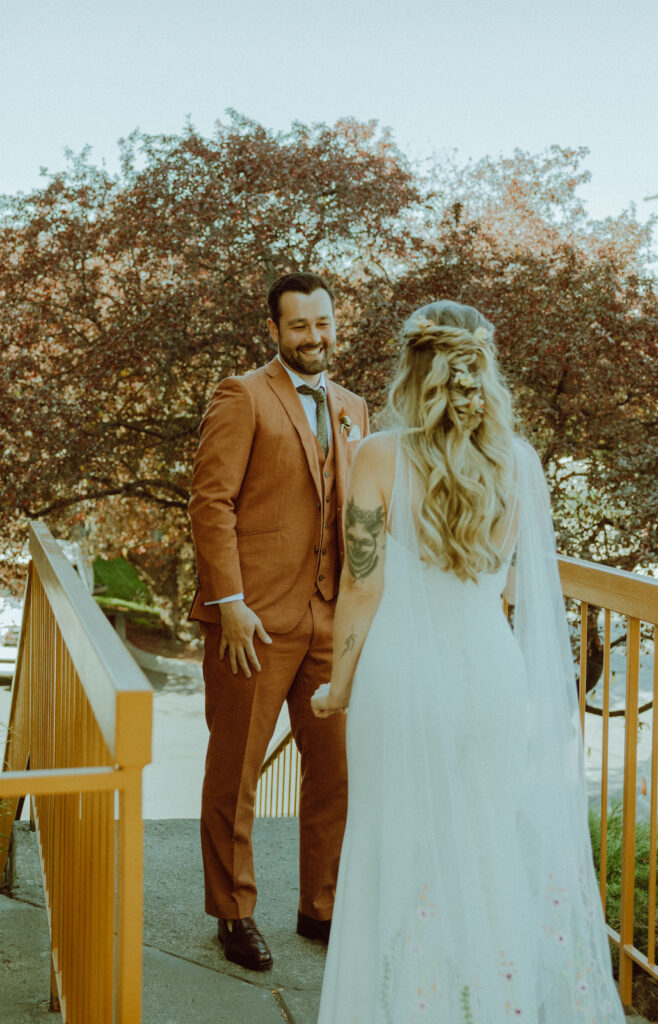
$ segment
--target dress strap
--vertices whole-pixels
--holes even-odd
[[[519,505],[520,497],[519,474],[518,453],[515,449],[514,470],[514,494],[510,512],[504,536],[499,546],[503,561],[512,560],[515,556],[518,539],[519,517]]]
[[[418,552],[418,547],[417,535],[413,505],[414,498],[413,477],[413,467],[402,446],[400,434],[398,436],[396,450],[394,481],[387,516],[387,532],[397,541],[411,551]]]

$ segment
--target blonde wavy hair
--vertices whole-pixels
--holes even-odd
[[[493,326],[476,308],[445,300],[421,307],[408,318],[401,331],[402,350],[398,372],[390,390],[389,403],[401,427],[401,444],[420,477],[423,493],[419,509],[418,534],[420,553],[425,563],[453,571],[460,579],[476,579],[478,573],[496,571],[503,563],[502,541],[512,514],[514,471],[512,444],[514,433],[510,394],[500,378],[493,341]]]

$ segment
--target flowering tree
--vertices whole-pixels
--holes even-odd
[[[521,427],[540,452],[551,487],[562,552],[631,569],[656,563],[658,547],[658,335],[658,292],[649,267],[651,224],[642,227],[629,212],[603,222],[589,221],[578,198],[578,187],[587,176],[578,169],[586,151],[552,150],[538,158],[522,153],[496,163],[486,160],[463,169],[443,165],[433,169],[430,193],[422,210],[412,255],[406,268],[384,287],[361,286],[365,297],[359,320],[354,324],[347,373],[376,407],[382,403],[397,349],[393,336],[402,320],[416,307],[437,298],[450,298],[477,306],[493,322],[503,370],[512,388]]]
[[[522,427],[541,453],[551,483],[562,551],[630,568],[655,562],[657,534],[658,302],[649,266],[650,231],[628,213],[604,222],[590,222],[578,197],[585,151],[553,149],[538,157],[523,153],[460,167],[443,159],[422,178],[375,124],[294,125],[288,133],[274,133],[234,113],[206,139],[189,126],[180,136],[133,135],[123,142],[121,171],[115,178],[93,166],[85,152],[33,193],[5,198],[0,229],[0,441],[0,537],[8,553],[23,545],[26,518],[44,517],[63,534],[83,530],[95,552],[126,554],[145,577],[173,631],[178,632],[194,575],[186,510],[198,425],[218,379],[260,365],[273,354],[265,323],[264,290],[277,273],[308,268],[324,273],[338,291],[339,347],[335,375],[368,399],[373,413],[382,407],[396,354],[395,332],[417,305],[445,296],[476,305],[494,322],[503,369],[512,387]],[[0,560],[0,579],[9,580],[12,563]]]
[[[146,136],[137,132],[122,144],[121,172],[114,178],[92,165],[86,152],[34,193],[6,198],[0,234],[0,336],[4,353],[0,369],[0,489],[0,534],[9,551],[23,542],[26,518],[44,517],[64,532],[82,520],[106,551],[123,551],[140,566],[175,630],[190,582],[191,553],[186,512],[199,421],[219,378],[251,369],[273,355],[265,324],[264,290],[277,273],[311,266],[339,285],[357,259],[375,264],[405,255],[398,220],[419,198],[413,176],[390,138],[373,124],[294,125],[289,133],[275,134],[234,113],[206,139],[189,126],[180,136]]]

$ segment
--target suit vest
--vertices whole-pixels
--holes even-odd
[[[338,593],[340,574],[339,546],[338,539],[342,524],[338,521],[336,495],[335,474],[334,443],[333,436],[326,458],[316,438],[322,483],[322,495],[320,507],[320,532],[319,543],[314,546],[314,553],[317,559],[316,567],[315,588],[325,600],[332,600]]]

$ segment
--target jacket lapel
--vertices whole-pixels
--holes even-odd
[[[274,359],[267,366],[268,383],[283,406],[291,421],[299,437],[307,459],[310,472],[320,499],[322,495],[321,474],[316,440],[310,427],[305,413],[296,391],[293,383],[278,359]]]

